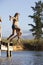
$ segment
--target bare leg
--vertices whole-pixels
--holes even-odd
[[[20,38],[20,37],[18,33],[16,31],[17,35],[14,36],[9,40],[12,41],[12,39],[15,39],[13,38],[18,37],[18,41]]]
[[[16,31],[17,35],[14,36],[9,40],[12,41],[12,39],[19,36],[19,33],[17,28]]]
[[[16,30],[17,35],[13,36],[10,40],[11,42],[13,38],[14,39],[16,37],[18,37],[17,41],[21,40],[20,39],[20,37],[22,33],[21,32]],[[18,33],[17,34],[17,32],[18,32]]]
[[[9,40],[12,41],[12,39],[13,39],[18,36],[16,35]]]
[[[18,37],[17,42],[20,43],[20,37]]]
[[[11,34],[7,39],[8,40],[15,34]]]
[[[22,31],[21,33],[19,30],[17,34],[18,38],[17,41],[19,45],[21,41],[20,40],[20,36],[22,35]]]
[[[12,32],[12,34],[6,39],[8,40],[14,35],[15,31],[14,29]]]

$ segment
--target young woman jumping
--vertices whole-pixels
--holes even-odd
[[[10,16],[9,16],[11,21],[12,20],[13,20],[12,29],[12,34],[6,39],[9,40],[12,36],[13,38],[13,36],[15,33],[17,29],[18,28],[19,28],[18,24],[19,18],[19,13],[15,13],[14,17]]]

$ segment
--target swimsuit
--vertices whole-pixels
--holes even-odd
[[[16,24],[15,26],[13,23],[12,28],[13,30],[18,28]]]

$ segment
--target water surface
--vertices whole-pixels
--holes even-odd
[[[2,56],[0,58],[0,65],[43,65],[43,52],[39,51],[41,52],[35,51],[20,51],[16,52],[12,52],[12,57],[11,58],[7,58],[6,56],[6,52],[2,52]]]

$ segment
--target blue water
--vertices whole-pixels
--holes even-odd
[[[36,51],[20,51],[16,52],[12,52],[12,57],[11,58],[7,58],[6,56],[6,52],[2,52],[2,56],[0,58],[0,65],[43,65],[43,52],[39,51],[40,52]]]

